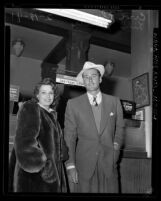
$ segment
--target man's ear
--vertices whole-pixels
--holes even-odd
[[[100,79],[99,83],[103,82],[102,81],[102,77],[100,75]]]

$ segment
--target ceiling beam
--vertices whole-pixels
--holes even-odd
[[[44,62],[48,63],[52,63],[57,64],[62,60],[63,60],[66,55],[66,45],[67,39],[65,38],[63,38],[55,47],[44,60]]]
[[[59,26],[56,26],[56,22],[54,25],[52,25],[49,23],[42,21],[33,20],[33,22],[30,18],[24,17],[18,18],[17,16],[13,16],[10,14],[6,14],[5,17],[5,22],[11,24],[18,25],[16,26],[21,26],[35,30],[44,32],[50,34],[52,34],[65,37],[68,32],[68,31],[65,27],[64,25],[64,28],[63,28]],[[69,25],[68,28],[70,27]]]
[[[72,21],[72,23],[67,20],[62,20],[61,18],[57,18],[57,17],[52,18],[48,16],[42,15],[39,13],[32,14],[33,10],[29,9],[25,9],[25,12],[22,8],[21,16],[20,13],[18,16],[17,12],[19,11],[14,11],[16,12],[12,13],[12,10],[6,10],[5,17],[5,22],[33,29],[34,30],[41,31],[50,34],[52,34],[60,36],[65,37],[68,35],[69,31],[72,31],[73,25],[74,25]],[[85,27],[89,26],[92,27],[93,31],[91,37],[90,43],[94,45],[96,45],[111,49],[129,53],[131,52],[130,41],[131,40],[129,36],[130,35],[125,32],[120,31],[119,29],[117,33],[112,33],[106,32],[109,30],[103,29],[99,29],[89,25],[85,24],[84,25]],[[63,48],[62,49],[62,56],[64,55]],[[54,55],[56,54],[58,53],[54,53]],[[52,51],[55,52],[55,50]]]

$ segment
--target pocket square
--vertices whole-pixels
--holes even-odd
[[[112,112],[111,111],[110,116],[113,116],[115,114]]]

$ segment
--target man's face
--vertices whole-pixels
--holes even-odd
[[[101,83],[102,79],[99,73],[96,69],[91,68],[91,69],[86,70],[83,74],[82,76],[83,78],[84,84],[86,88],[87,91],[97,91],[99,88],[99,84]]]

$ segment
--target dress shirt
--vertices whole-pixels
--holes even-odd
[[[96,101],[98,105],[101,103],[102,99],[102,93],[100,92],[98,92],[98,94],[94,96],[87,92],[87,94],[89,101],[91,105],[94,105],[93,98],[94,97],[96,97]]]

